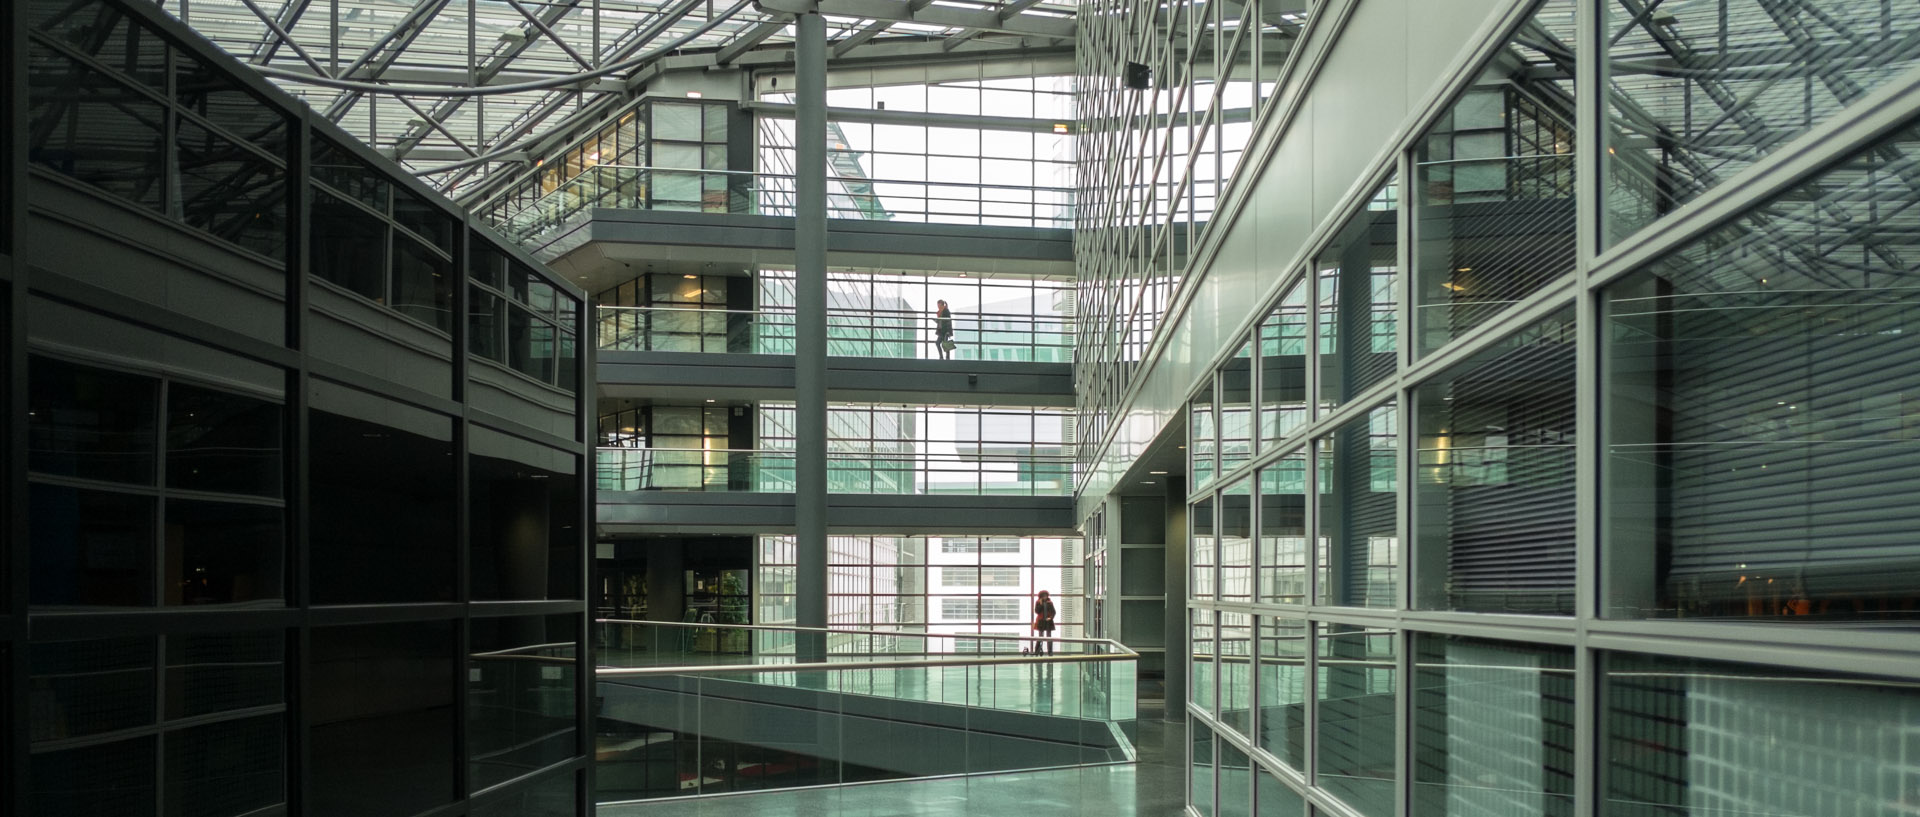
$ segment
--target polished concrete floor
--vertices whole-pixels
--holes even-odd
[[[1137,734],[1138,760],[1136,764],[883,783],[656,801],[630,805],[602,806],[597,813],[603,817],[909,817],[1172,817],[1181,813],[1185,797],[1184,765],[1186,732],[1184,725],[1163,723],[1160,702],[1141,700]]]

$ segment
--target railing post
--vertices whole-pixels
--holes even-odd
[[[795,221],[796,357],[795,361],[796,421],[795,523],[796,527],[796,620],[800,627],[824,628],[828,625],[827,444],[826,369],[827,358],[826,217],[825,24],[818,11],[809,11],[796,15],[795,58],[796,84]],[[819,633],[805,633],[795,641],[798,661],[825,660],[825,637]]]

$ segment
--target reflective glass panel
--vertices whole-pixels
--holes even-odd
[[[1317,334],[1319,390],[1322,403],[1327,406],[1342,405],[1392,373],[1397,363],[1396,295],[1397,259],[1397,203],[1395,181],[1390,178],[1365,209],[1353,215],[1315,260],[1318,281]]]
[[[1320,471],[1318,507],[1318,603],[1362,607],[1395,607],[1395,578],[1398,547],[1397,528],[1399,505],[1396,489],[1397,411],[1394,403],[1387,403],[1340,426],[1331,437],[1321,438],[1316,453]]]
[[[1344,625],[1330,625],[1318,639],[1317,784],[1366,817],[1389,817],[1394,813],[1395,771],[1395,740],[1399,724],[1395,707],[1397,633],[1389,630],[1372,630]]]
[[[1292,434],[1305,423],[1307,414],[1306,400],[1307,320],[1306,285],[1304,279],[1290,287],[1274,311],[1267,316],[1258,327],[1259,374],[1258,383],[1261,396],[1259,410],[1259,437],[1263,449]]]
[[[1609,615],[1624,617],[1729,617],[1752,621],[1920,618],[1920,505],[1912,500],[1920,484],[1920,347],[1911,328],[1920,314],[1920,291],[1909,285],[1920,253],[1908,205],[1914,198],[1903,157],[1920,150],[1920,129],[1911,125],[1606,288],[1601,371],[1604,385],[1603,598]]]
[[[1306,501],[1306,453],[1298,452],[1283,457],[1259,471],[1258,480],[1259,531],[1257,600],[1264,603],[1304,604],[1307,592]]]
[[[1259,668],[1259,716],[1256,739],[1259,746],[1296,770],[1305,771],[1305,751],[1307,625],[1304,620],[1261,616],[1258,620],[1258,635],[1256,661]]]
[[[1413,756],[1414,789],[1411,813],[1416,817],[1568,817],[1573,814],[1574,687],[1571,649],[1422,634],[1415,641]]]
[[[1418,442],[1413,539],[1415,546],[1414,605],[1419,608],[1571,615],[1574,609],[1575,466],[1574,457],[1575,371],[1573,311],[1569,309],[1504,339],[1421,385],[1415,393]]]

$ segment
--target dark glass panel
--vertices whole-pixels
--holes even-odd
[[[581,539],[578,458],[571,454],[520,441],[482,428],[474,428],[470,438],[471,529],[472,545],[472,592],[474,600],[532,600],[577,598]]]
[[[457,221],[444,210],[426,199],[404,190],[395,187],[393,214],[396,222],[448,255],[453,255],[453,244]]]
[[[164,603],[170,605],[221,604],[283,599],[284,520],[285,509],[277,506],[176,499],[167,501],[165,523]]]
[[[488,797],[483,804],[474,808],[471,813],[475,817],[572,817],[578,813],[577,774],[569,772],[550,776]]]
[[[1291,435],[1307,422],[1307,398],[1305,381],[1307,353],[1307,322],[1306,287],[1304,281],[1292,285],[1279,304],[1258,327],[1259,380],[1260,400],[1258,430],[1263,450]]]
[[[149,485],[154,484],[158,413],[158,382],[154,378],[79,365],[52,358],[34,357],[29,360],[28,411],[28,468],[37,473]]]
[[[468,689],[467,738],[470,790],[480,790],[576,756],[576,664],[579,618],[559,615],[542,617],[473,618],[470,626],[472,651],[467,668]]]
[[[35,815],[57,815],[61,817],[148,817],[155,814],[158,797],[155,778],[156,738],[150,735],[111,743],[33,754],[28,765],[29,813]]]
[[[159,93],[165,92],[167,44],[159,35],[109,3],[68,0],[28,0],[27,15],[32,29],[46,34],[52,39],[98,60],[113,70]]]
[[[155,641],[151,636],[108,639],[34,643],[29,651],[30,671],[29,689],[34,703],[30,714],[29,739],[36,743],[68,739],[149,725],[155,722]]]
[[[477,287],[470,287],[470,299],[468,332],[469,350],[473,355],[499,362],[505,362],[504,332],[506,301],[500,297]]]
[[[508,322],[509,364],[515,369],[542,382],[552,382],[555,362],[556,329],[551,323],[533,316],[521,308],[508,308]]]
[[[165,817],[230,817],[249,814],[284,801],[284,715],[276,713],[238,720],[213,723],[170,732],[165,736]]]
[[[310,171],[312,179],[329,187],[382,213],[388,212],[391,182],[346,150],[325,137],[314,135]]]
[[[40,484],[31,485],[28,514],[31,548],[30,603],[37,605],[145,606],[154,604],[154,517],[156,500],[152,497]]]
[[[1568,817],[1574,813],[1574,700],[1573,657],[1571,649],[1421,634],[1416,641],[1412,772],[1415,784],[1411,812],[1414,817],[1481,817],[1489,815]]]
[[[494,289],[504,289],[504,277],[506,273],[507,256],[488,239],[479,233],[470,233],[468,241],[468,274],[471,279]]]
[[[1305,802],[1301,795],[1271,774],[1263,771],[1256,770],[1257,803],[1258,817],[1303,817],[1305,810]]]
[[[283,406],[265,400],[177,382],[168,387],[167,484],[171,488],[280,497],[282,489]]]
[[[341,604],[442,601],[452,600],[454,580],[454,467],[450,420],[360,394],[343,408],[392,422],[380,422],[316,409],[310,412],[312,594],[316,604]]]
[[[289,136],[288,118],[278,105],[266,102],[224,71],[189,51],[176,49],[175,100],[180,107],[200,115],[231,137],[257,148],[276,158],[284,160],[288,156]]]
[[[1250,817],[1253,800],[1253,769],[1249,755],[1222,738],[1219,742],[1218,786],[1218,817]]]
[[[453,266],[451,262],[411,239],[394,233],[392,295],[389,302],[396,311],[446,332],[451,332],[453,321]]]
[[[312,720],[310,768],[312,814],[318,817],[401,817],[449,802],[455,797],[455,732],[453,624],[445,622],[314,628],[311,635],[309,716]]]
[[[29,44],[28,80],[30,85],[28,119],[25,131],[29,161],[158,212],[163,208],[165,106],[106,75],[87,68],[36,43]]]
[[[167,640],[165,717],[175,719],[283,703],[284,697],[285,637],[280,631],[238,633],[169,635]]]
[[[185,117],[176,119],[177,183],[174,189],[177,199],[171,209],[186,224],[276,260],[284,256],[288,234],[286,170]]]
[[[377,302],[384,302],[385,290],[387,238],[391,228],[382,219],[319,190],[314,190],[310,220],[312,268],[315,275]]]

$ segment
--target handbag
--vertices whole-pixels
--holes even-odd
[[[953,340],[949,339],[947,340],[942,340],[940,343],[941,348],[946,351],[952,351],[956,348],[956,344]]]

